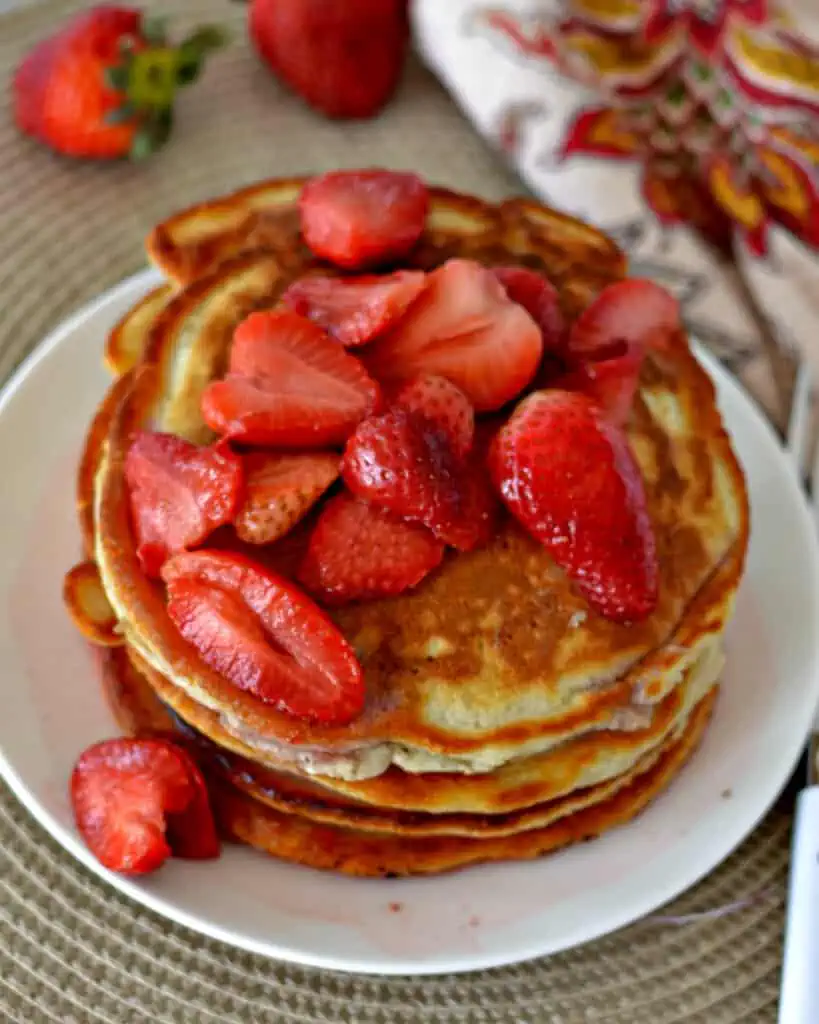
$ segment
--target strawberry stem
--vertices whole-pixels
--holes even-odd
[[[132,38],[124,37],[120,42],[121,62],[105,69],[106,85],[119,96],[121,103],[105,116],[107,124],[133,123],[136,129],[129,154],[132,159],[141,160],[160,148],[170,135],[173,122],[173,104],[177,89],[189,85],[198,78],[207,55],[225,45],[230,35],[220,26],[208,25],[198,28],[176,46],[169,45],[166,36],[166,19],[152,15],[143,17],[138,39],[147,45],[139,49]]]

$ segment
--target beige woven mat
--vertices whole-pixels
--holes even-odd
[[[4,787],[0,787],[0,1019],[4,1022],[134,1022],[372,1022],[378,1024],[497,1022],[504,1024],[638,1024],[772,1022],[775,1016],[790,818],[785,810],[774,810],[751,838],[720,869],[662,913],[677,916],[747,900],[731,913],[680,923],[647,921],[585,947],[538,962],[461,978],[382,980],[291,967],[235,950],[165,921],[103,886],[48,838]],[[6,108],[0,107],[0,380],[6,376],[48,330],[78,306],[143,265],[141,239],[151,224],[180,205],[262,177],[374,163],[409,166],[444,184],[496,198],[521,188],[477,139],[430,76],[413,67],[397,100],[376,124],[334,125],[317,119],[280,90],[245,47],[242,6],[214,0],[174,0],[154,5],[179,16],[179,25],[208,18],[235,24],[236,41],[180,103],[178,130],[168,149],[144,166],[78,164],[54,158],[14,132]],[[0,74],[4,104],[9,75],[20,55],[60,17],[84,4],[63,0],[0,18]]]

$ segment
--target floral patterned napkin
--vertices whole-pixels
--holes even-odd
[[[413,0],[412,15],[418,49],[480,131],[506,153],[533,192],[552,205],[602,226],[630,253],[632,273],[655,278],[679,296],[690,331],[709,345],[763,402],[780,426],[787,414],[794,364],[803,356],[819,369],[819,5],[807,0],[788,17],[761,0]]]

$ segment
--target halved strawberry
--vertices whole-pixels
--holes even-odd
[[[137,553],[147,575],[157,576],[163,563],[171,554],[200,544],[213,530],[232,519],[241,499],[242,477],[242,461],[224,442],[208,447],[198,447],[182,438],[162,433],[142,432],[137,434],[126,455],[125,476],[129,491],[132,517],[137,540]]]
[[[70,787],[73,811],[78,828],[90,850],[105,867],[124,874],[141,874],[157,869],[170,854],[199,859],[216,857],[219,853],[219,844],[204,782],[194,762],[184,750],[164,739],[118,738],[94,744],[81,754],[72,772]]]
[[[635,278],[621,281],[608,285],[574,322],[569,335],[568,348],[571,357],[576,360],[585,361],[609,358],[613,346],[625,344],[636,347],[641,354],[652,348],[662,348],[667,345],[671,334],[681,326],[679,302],[665,289],[649,280]]]
[[[186,808],[180,813],[168,816],[166,820],[166,833],[173,855],[185,859],[206,859],[219,856],[220,850],[220,843],[210,804],[209,794],[205,780],[195,760],[185,748],[177,745],[176,749],[188,767],[193,789],[193,795]]]
[[[520,405],[495,440],[490,451],[489,466],[494,483],[510,510],[564,569],[587,600],[603,617],[620,622],[640,620],[648,616],[657,604],[659,572],[653,532],[647,509],[642,477],[625,435],[585,396],[556,390],[531,394]]]
[[[229,371],[225,379],[211,383],[202,396],[202,415],[213,429],[229,437],[246,443],[284,447],[321,447],[343,443],[358,423],[374,409],[380,398],[379,387],[367,374],[361,363],[346,352],[316,325],[289,311],[252,313],[236,330],[230,355]]]
[[[320,326],[345,347],[355,347],[373,340],[402,315],[424,288],[425,274],[421,271],[402,270],[391,274],[344,278],[324,276],[308,276],[295,281],[283,294],[282,301],[294,311]]]
[[[543,341],[544,352],[562,352],[565,346],[566,336],[566,324],[561,310],[558,291],[544,275],[528,268],[516,266],[497,266],[490,269],[503,286],[509,298],[523,307],[540,327]]]
[[[614,423],[622,425],[627,422],[638,386],[643,355],[637,346],[623,342],[611,348],[608,358],[599,360],[579,363],[572,369],[558,377],[550,386],[567,391],[579,391],[594,400]]]
[[[444,546],[425,526],[405,522],[345,491],[326,502],[311,538],[306,556],[298,574],[305,587],[324,603],[333,605],[396,595],[414,587],[443,560]]]
[[[449,439],[455,454],[464,458],[471,449],[475,430],[474,410],[462,391],[445,378],[433,375],[422,375],[409,382],[400,389],[395,398],[395,404],[427,419],[443,431]]]
[[[400,258],[412,248],[424,229],[428,202],[427,188],[419,177],[410,173],[374,169],[368,170],[331,172],[311,179],[302,190],[299,203],[302,233],[309,248],[318,256],[346,269],[357,269]]]
[[[508,298],[502,285],[491,271],[472,261],[454,258],[429,274],[425,290],[396,325],[364,353],[363,357],[373,376],[382,381],[402,380],[420,374],[435,374],[445,377],[461,389],[478,412],[495,410],[519,394],[531,380],[540,362],[543,345],[540,328],[522,307]]]
[[[168,586],[168,612],[183,637],[196,649],[206,663],[240,689],[295,716],[331,724],[345,724],[362,712],[365,696],[363,675],[353,650],[326,615],[292,583],[246,558],[215,551],[181,554],[164,565],[163,576]]]
[[[251,560],[274,574],[293,580],[306,552],[309,539],[318,517],[318,502],[286,533],[271,543],[259,545],[249,543],[239,538],[233,526],[223,527],[209,538],[207,549],[221,552]]]
[[[488,539],[492,526],[492,501],[478,468],[457,456],[447,433],[430,420],[397,406],[383,415],[363,422],[348,442],[342,461],[342,475],[351,492],[402,518],[423,523],[440,539],[461,550],[469,550]]]
[[[235,531],[242,540],[252,544],[267,544],[283,536],[299,521],[339,475],[339,456],[333,453],[280,454],[271,452],[257,452],[244,456],[245,478],[245,495],[243,503],[234,520]]]

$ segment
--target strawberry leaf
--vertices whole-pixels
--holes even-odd
[[[126,66],[118,65],[107,67],[104,72],[105,82],[108,87],[118,92],[122,92],[127,89],[129,81],[129,73]]]

